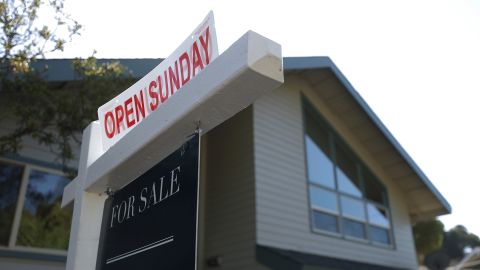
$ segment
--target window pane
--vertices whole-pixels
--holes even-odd
[[[34,170],[30,173],[22,217],[17,240],[17,245],[58,249],[67,249],[68,245],[71,215],[71,210],[61,209],[60,205],[64,187],[68,184],[69,180],[64,177]]]
[[[21,166],[0,162],[0,245],[8,245],[11,229],[12,224],[14,217],[22,175],[23,168]]]
[[[314,142],[314,140],[307,135],[305,139],[306,141],[307,163],[308,173],[308,177],[309,181],[334,189],[335,189],[334,176],[334,168],[333,164],[331,160],[319,146],[319,145]]]
[[[341,196],[341,203],[342,215],[345,216],[352,218],[358,219],[362,221],[366,221],[365,210],[364,205],[362,201],[344,196]]]
[[[313,218],[314,226],[315,228],[332,232],[338,232],[338,221],[336,216],[316,211],[313,211]]]
[[[382,209],[382,208],[370,203],[367,204],[368,215],[368,219],[370,224],[376,225],[389,228],[389,224],[390,224],[389,220],[387,216],[386,210]]]
[[[375,242],[383,244],[390,244],[390,241],[389,230],[382,228],[374,226],[369,226],[369,234],[372,241]]]
[[[338,208],[337,197],[335,193],[319,188],[312,186],[310,188],[310,198],[312,206],[316,207],[336,213],[338,213]]]
[[[365,168],[364,171],[365,188],[365,192],[366,198],[375,202],[379,203],[383,205],[387,205],[386,198],[386,192],[384,187],[383,186],[376,177],[374,177],[372,173],[368,172]]]
[[[310,181],[320,184],[333,189],[335,188],[334,177],[334,166],[331,157],[331,150],[329,142],[329,135],[327,130],[322,127],[311,112],[306,111],[305,115],[306,127],[306,146],[307,158],[308,176]]]
[[[337,169],[336,168],[339,190],[343,192],[354,196],[361,197],[362,195],[359,182],[356,165],[354,161],[351,158],[340,146],[336,145]]]
[[[343,228],[344,234],[350,236],[358,238],[366,238],[365,231],[365,227],[363,223],[347,219],[343,219]]]

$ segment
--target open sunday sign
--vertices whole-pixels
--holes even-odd
[[[197,75],[218,56],[218,47],[214,22],[213,12],[210,12],[202,22],[182,44],[167,58],[145,76],[133,85],[110,101],[103,105],[98,110],[98,115],[102,130],[102,138],[103,150],[105,151],[117,142],[137,125],[171,97],[184,85]]]

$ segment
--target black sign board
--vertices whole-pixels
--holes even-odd
[[[197,207],[198,185],[199,142],[200,136],[196,135],[176,151],[119,191],[106,201],[105,205],[97,264],[97,269],[106,270],[140,269],[144,270],[153,269],[195,269],[196,262]]]

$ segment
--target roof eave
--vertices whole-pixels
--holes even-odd
[[[403,159],[417,175],[422,182],[432,193],[441,205],[443,208],[437,215],[448,214],[452,211],[450,204],[436,188],[420,168],[398,142],[378,117],[341,72],[329,57],[284,57],[284,69],[286,72],[291,71],[321,69],[330,69],[354,100],[362,109],[373,123],[379,130],[385,138],[394,148]]]

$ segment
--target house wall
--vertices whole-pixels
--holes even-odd
[[[255,204],[253,150],[252,109],[249,107],[214,129],[208,132],[206,136],[206,148],[202,149],[202,155],[206,154],[206,164],[201,167],[206,169],[201,185],[205,185],[200,200],[206,204],[202,207],[205,216],[200,218],[205,236],[199,237],[204,239],[203,246],[204,250],[200,252],[203,256],[200,260],[199,269],[212,269],[204,265],[207,259],[214,256],[222,256],[222,262],[221,269],[262,269],[255,260]]]
[[[18,152],[12,155],[8,155],[7,158],[15,160],[20,162],[24,162],[46,167],[58,169],[62,168],[61,162],[58,158],[52,151],[49,146],[41,145],[35,140],[31,136],[26,136],[22,139],[21,146]],[[0,122],[0,136],[7,134],[13,131],[15,127],[14,117],[4,117]],[[76,168],[78,165],[78,160],[80,152],[80,145],[76,143],[72,142],[72,147],[73,153],[76,158],[68,163],[67,165],[72,168]]]
[[[0,246],[0,269],[23,270],[29,270],[33,269],[44,270],[50,270],[65,269],[66,252],[60,251],[56,251],[50,252],[41,248],[39,253],[36,248],[16,247],[12,247]],[[34,165],[28,167],[31,169],[40,169],[44,171],[62,174],[62,164],[47,146],[40,145],[32,138],[28,136],[22,139],[21,148],[18,153],[5,155],[0,157],[0,161],[23,165]],[[0,136],[10,132],[16,127],[13,121],[14,117],[4,117],[0,123]],[[79,161],[75,160],[68,164],[74,169]],[[79,148],[74,145],[74,152],[78,158]],[[24,199],[19,197],[17,200]],[[51,259],[52,256],[56,258]]]
[[[11,270],[33,270],[31,269],[40,270],[61,270],[65,269],[65,263],[55,262],[42,261],[32,260],[24,260],[9,258],[0,258],[0,269]]]
[[[312,88],[304,81],[294,75],[289,75],[283,86],[255,102],[253,111],[256,205],[256,242],[261,245],[355,261],[416,270],[417,265],[410,221],[406,202],[400,189],[376,163],[375,159],[355,138],[336,116],[331,113]],[[308,196],[302,113],[302,94],[306,97],[337,131],[356,153],[384,183],[388,192],[391,209],[394,244],[394,248],[385,248],[311,232]]]

